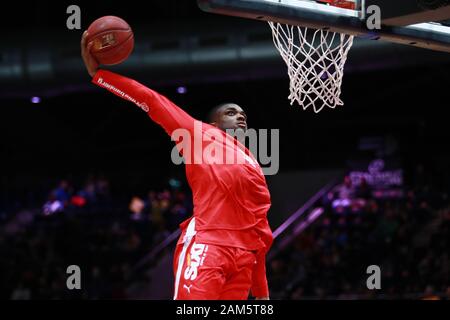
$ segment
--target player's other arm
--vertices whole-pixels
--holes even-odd
[[[86,43],[87,31],[82,35],[81,46],[81,52],[85,66],[89,74],[93,77],[92,82],[97,85],[108,90],[118,96],[124,99],[132,102],[148,113],[152,120],[162,126],[170,136],[175,129],[182,128],[192,130],[194,125],[195,119],[168,99],[155,91],[150,89],[136,81],[105,70],[98,70],[98,63],[89,51],[93,43]]]
[[[266,254],[270,248],[272,244],[273,240],[273,236],[268,223],[267,219],[261,219],[257,226],[257,229],[260,236],[265,245],[265,248],[260,250],[257,254],[256,263],[253,270],[252,279],[252,284],[251,291],[253,296],[258,300],[269,300],[269,291],[267,279],[266,274]]]
[[[267,279],[266,274],[266,268],[265,264],[266,260],[265,257],[266,257],[265,253],[261,253],[257,255],[257,260],[253,270],[252,279],[252,285],[251,290],[252,296],[254,296],[256,300],[269,300],[269,292]]]

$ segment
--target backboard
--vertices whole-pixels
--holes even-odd
[[[373,40],[382,40],[450,53],[450,29],[445,20],[450,18],[450,0],[288,0],[197,0],[200,8],[208,12],[267,21],[272,31],[274,44],[287,66],[290,82],[289,87],[290,91],[289,98],[291,105],[295,103],[305,109],[312,108],[316,113],[327,107],[333,109],[344,104],[340,98],[345,64],[355,37]]]
[[[450,0],[361,0],[339,1],[354,3],[354,9],[342,8],[327,4],[333,0],[320,0],[316,1],[308,0],[197,0],[198,4],[201,9],[208,12],[260,20],[277,22],[289,25],[302,26],[318,29],[325,29],[335,32],[373,40],[382,40],[446,52],[450,52],[450,28],[444,21],[450,18]],[[374,5],[380,8],[381,25],[379,29],[369,28],[367,22],[373,20],[372,10]]]

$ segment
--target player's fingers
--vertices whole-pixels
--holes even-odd
[[[87,47],[87,51],[89,56],[92,61],[94,61],[95,64],[98,64],[97,60],[95,58],[92,54],[91,52],[91,48],[92,48],[94,44],[93,42],[89,42],[88,46]]]
[[[86,38],[84,36],[84,34],[83,34],[81,42],[81,52],[83,59],[85,59],[86,51]]]
[[[81,38],[81,47],[83,48],[85,46],[87,34],[87,31],[84,31]]]
[[[92,41],[88,43],[86,48],[89,53],[91,52],[91,49],[94,43]]]

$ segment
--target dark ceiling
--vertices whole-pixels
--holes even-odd
[[[133,22],[133,25],[146,25],[154,21],[169,22],[175,22],[180,19],[192,21],[192,20],[207,19],[209,15],[201,11],[198,7],[195,0],[157,0],[145,1],[129,0],[123,1],[111,0],[81,1],[77,0],[73,1],[63,0],[59,1],[41,0],[35,0],[33,1],[8,1],[2,3],[0,26],[4,29],[5,28],[9,31],[17,28],[42,27],[46,27],[54,29],[65,27],[66,18],[67,18],[66,8],[71,5],[75,4],[80,7],[82,15],[82,23],[83,27],[87,27],[89,23],[98,17],[105,15],[117,15]]]
[[[203,118],[212,105],[230,100],[240,104],[249,115],[249,125],[258,128],[280,128],[281,171],[344,166],[347,158],[355,154],[361,136],[392,136],[398,139],[403,159],[410,161],[447,159],[449,133],[444,115],[448,102],[449,55],[403,46],[391,46],[368,42],[358,42],[350,53],[342,89],[345,105],[335,110],[325,110],[318,115],[289,104],[287,98],[289,84],[285,66],[273,47],[267,26],[258,22],[207,14],[199,10],[194,0],[134,1],[97,1],[83,2],[42,0],[30,2],[8,1],[1,4],[2,41],[0,45],[0,72],[5,74],[0,91],[0,148],[3,166],[1,174],[5,188],[20,188],[33,182],[39,185],[45,177],[59,177],[71,173],[77,174],[102,171],[114,175],[121,175],[124,185],[133,180],[149,183],[163,173],[170,174],[174,169],[168,156],[173,144],[163,131],[132,105],[91,85],[80,58],[78,45],[81,31],[68,31],[65,26],[67,5],[77,3],[81,6],[83,30],[93,19],[110,14],[124,17],[133,26],[137,40],[134,55],[140,57],[150,56],[153,60],[143,65],[129,60],[119,71],[161,92],[196,117]],[[170,65],[187,43],[191,53],[208,58],[218,56],[217,60],[200,63],[191,60],[179,65]],[[268,52],[266,57],[235,61],[219,60],[224,52],[241,52],[242,48],[254,53]],[[33,74],[26,65],[38,65],[49,61],[53,72]],[[25,71],[12,78],[11,62]],[[187,93],[181,96],[176,90],[178,85],[186,85]],[[40,94],[41,104],[32,104],[29,98]],[[161,51],[155,50],[155,43],[159,45]]]

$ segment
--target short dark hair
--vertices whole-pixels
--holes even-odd
[[[207,116],[207,122],[210,123],[215,121],[216,120],[215,118],[218,111],[225,106],[228,105],[232,104],[234,105],[237,103],[231,102],[223,102],[225,103],[221,103],[213,107],[209,112]]]

